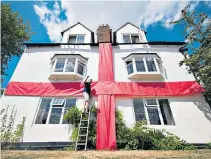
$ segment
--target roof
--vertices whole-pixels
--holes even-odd
[[[68,55],[69,57],[69,55],[72,56],[78,56],[86,60],[89,60],[83,56],[79,54],[54,54],[54,55],[51,59],[51,61],[54,57],[59,56],[65,55],[64,56]]]
[[[159,57],[157,53],[132,53],[127,56],[121,59],[123,59],[124,60],[133,55],[137,55],[135,56],[140,55],[154,55],[158,57],[160,60],[160,55]]]
[[[71,28],[72,28],[79,24],[81,25],[88,30],[93,33],[94,33],[94,32],[84,25],[81,23],[79,22],[75,24],[66,29],[61,32],[62,37],[64,33],[65,32]]]
[[[185,43],[185,42],[169,41],[154,41],[150,42],[142,42],[134,44],[130,43],[117,43],[113,42],[112,45],[112,46],[123,45],[133,45],[142,44],[157,45],[184,45]],[[98,43],[24,43],[24,45],[28,46],[26,47],[30,46],[28,47],[33,46],[54,46],[69,45],[84,45],[97,46],[100,44]]]
[[[114,33],[115,33],[124,27],[128,24],[129,24],[137,28],[138,29],[140,29],[139,27],[131,23],[132,22],[128,22],[126,23],[115,31]],[[141,30],[145,32],[145,34],[148,33],[144,30],[142,28]]]

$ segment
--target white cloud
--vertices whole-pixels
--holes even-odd
[[[204,4],[209,8],[211,8],[211,1],[204,1]]]
[[[55,2],[53,9],[48,8],[46,4],[48,2],[43,2],[39,5],[34,5],[35,12],[40,18],[41,23],[44,25],[51,41],[55,42],[59,42],[61,38],[60,32],[66,28],[80,21],[88,27],[95,32],[97,28],[100,24],[109,24],[112,29],[115,30],[128,21],[133,23],[137,25],[141,25],[145,27],[145,29],[152,24],[161,23],[164,27],[168,28],[172,28],[174,26],[167,23],[170,21],[175,20],[179,18],[181,11],[186,5],[190,3],[189,1],[180,1],[182,2],[174,1],[129,1],[131,2],[123,1],[118,2],[106,1],[101,1],[97,2],[91,1],[77,1],[68,1],[62,0],[58,3],[59,2]],[[67,18],[66,20],[61,20],[59,16],[62,11],[64,12]],[[197,4],[195,1],[192,7],[193,10]]]

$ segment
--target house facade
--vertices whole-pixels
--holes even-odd
[[[98,98],[99,92],[109,92],[115,96],[114,102],[115,108],[120,110],[123,114],[125,123],[129,127],[133,127],[136,121],[147,120],[147,126],[151,128],[164,129],[176,135],[190,143],[198,144],[199,143],[204,144],[211,141],[211,111],[209,106],[202,95],[202,90],[195,80],[193,74],[188,74],[185,66],[179,66],[179,62],[185,57],[179,51],[184,42],[148,42],[146,38],[146,32],[140,29],[132,23],[127,23],[114,32],[107,26],[101,26],[97,32],[97,42],[95,42],[95,34],[91,30],[81,23],[77,23],[62,32],[62,36],[61,43],[42,44],[40,43],[27,43],[25,50],[12,76],[4,95],[1,97],[2,109],[10,106],[8,112],[15,106],[16,114],[15,124],[19,124],[24,116],[26,118],[23,142],[37,143],[38,142],[66,142],[71,141],[72,127],[63,118],[66,111],[72,106],[76,106],[80,109],[83,109],[82,87],[81,81],[88,75],[93,79],[93,104],[98,107]],[[110,43],[112,52],[113,74],[114,78],[112,84],[108,83],[99,84],[99,75],[103,70],[99,69],[100,62],[99,47],[105,43]]]

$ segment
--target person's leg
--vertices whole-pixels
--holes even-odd
[[[89,94],[85,92],[83,94],[85,103],[84,104],[84,110],[87,114],[88,113],[88,109],[89,101]]]

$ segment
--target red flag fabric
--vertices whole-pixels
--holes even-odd
[[[92,93],[95,97],[95,95],[104,95],[127,96],[138,96],[142,97],[147,96],[183,96],[195,94],[203,92],[205,90],[195,81],[186,81],[180,82],[182,81],[174,82],[119,82],[99,81],[97,82],[92,82]],[[40,82],[10,82],[7,87],[5,91],[4,95],[21,96],[38,96],[45,97],[73,96],[78,97],[82,95],[83,85],[79,82],[60,82],[56,83],[44,82],[38,83]]]
[[[96,145],[97,150],[115,150],[116,148],[116,136],[115,115],[115,108],[114,95],[98,95],[98,103],[97,124]],[[114,81],[113,64],[113,60],[112,47],[110,43],[100,43],[99,46],[99,69],[98,80],[103,82],[105,81],[112,82]]]

